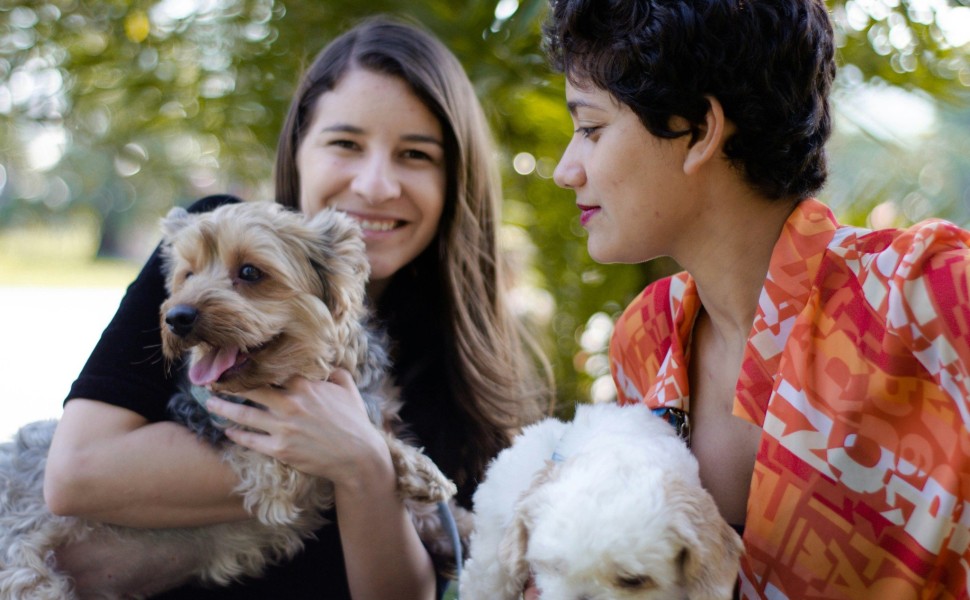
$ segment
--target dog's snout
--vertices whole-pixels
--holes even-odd
[[[179,304],[170,309],[166,314],[165,321],[171,331],[179,337],[183,337],[189,334],[192,330],[198,318],[198,312],[196,308],[192,306],[183,304]]]

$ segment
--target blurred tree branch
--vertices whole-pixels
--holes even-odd
[[[95,213],[102,224],[101,255],[128,253],[126,238],[157,239],[153,223],[170,206],[209,193],[230,191],[252,199],[268,195],[276,140],[298,73],[327,40],[353,22],[378,11],[417,20],[440,36],[466,66],[487,111],[500,148],[507,203],[506,238],[523,268],[521,302],[548,335],[564,406],[588,397],[594,381],[605,373],[601,347],[582,347],[580,340],[592,315],[614,316],[648,281],[675,268],[668,260],[637,266],[597,266],[587,256],[571,193],[556,188],[550,174],[570,133],[560,77],[550,75],[541,52],[540,25],[548,0],[329,0],[325,4],[312,0],[0,0],[0,227],[38,216],[64,218]],[[918,93],[929,104],[940,102],[944,133],[961,140],[968,124],[965,113],[969,82],[970,9],[967,0],[848,0],[829,2],[839,42],[840,79],[836,102],[859,95],[860,90],[889,84]],[[900,218],[925,214],[927,207],[966,220],[967,188],[966,141],[956,157],[948,155],[943,135],[916,166],[912,150],[885,144],[891,159],[909,167],[860,179],[855,158],[872,151],[857,148],[857,137],[838,145],[831,195],[861,222],[878,203],[897,203]]]

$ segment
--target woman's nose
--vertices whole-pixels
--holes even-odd
[[[562,156],[553,173],[553,178],[556,184],[563,188],[572,189],[583,186],[586,181],[585,171],[580,161],[576,159],[572,151],[572,144],[570,143],[566,148]]]
[[[376,204],[401,196],[401,187],[392,161],[386,158],[374,155],[367,158],[359,165],[360,167],[353,179],[351,186],[351,190],[363,198],[369,203]]]

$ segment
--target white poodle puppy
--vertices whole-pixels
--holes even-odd
[[[701,484],[696,460],[671,427],[644,406],[580,405],[571,424],[549,418],[525,429],[510,447],[495,457],[474,497],[474,530],[460,582],[461,600],[497,600],[518,598],[531,572],[544,600],[647,599],[730,599],[736,581],[742,544],[738,535],[721,517],[713,500]]]

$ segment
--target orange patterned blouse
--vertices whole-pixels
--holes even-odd
[[[763,429],[751,486],[745,529],[740,585],[743,598],[837,598],[890,600],[908,598],[967,598],[970,575],[970,233],[939,219],[923,222],[908,229],[873,231],[839,225],[828,208],[816,200],[805,200],[792,213],[774,249],[745,353],[734,399],[734,414]],[[620,402],[690,410],[686,345],[700,305],[694,281],[683,273],[651,284],[622,314],[611,341],[611,364]]]

